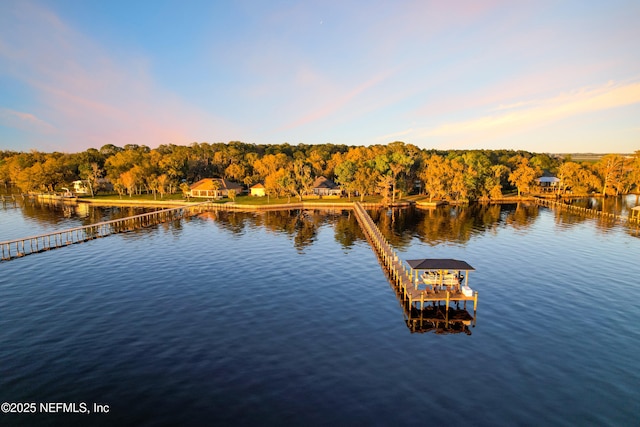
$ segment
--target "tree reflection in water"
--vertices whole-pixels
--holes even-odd
[[[370,215],[390,244],[398,249],[409,247],[413,238],[432,246],[447,243],[465,244],[475,235],[493,231],[502,226],[525,229],[531,226],[539,216],[541,208],[532,202],[521,202],[512,204],[476,204],[468,206],[443,206],[432,209],[423,209],[412,207],[369,210]],[[216,221],[220,227],[234,234],[244,234],[247,228],[264,227],[268,230],[284,233],[292,239],[295,248],[302,251],[316,241],[319,227],[327,224],[333,226],[335,240],[345,250],[349,250],[358,242],[367,242],[351,210],[336,211],[291,209],[253,212],[227,211],[211,211],[199,216]],[[74,204],[55,202],[45,202],[34,199],[24,199],[20,197],[17,204],[24,217],[36,222],[45,230],[58,230],[136,215],[160,209],[134,206],[102,207],[81,203]],[[624,198],[590,199],[570,201],[576,205],[616,213],[625,212],[635,205],[635,195]],[[556,223],[566,226],[578,225],[586,221],[596,220],[598,228],[606,231],[615,226],[614,222],[602,217],[592,218],[566,211],[554,210],[553,214]],[[179,234],[181,229],[181,221],[159,225],[161,229]],[[638,237],[638,227],[629,227],[629,233]]]
[[[246,227],[255,228],[263,227],[273,232],[284,233],[292,239],[295,248],[300,251],[314,243],[317,237],[318,229],[323,225],[332,223],[342,227],[343,217],[350,218],[350,212],[293,209],[291,210],[282,210],[251,212],[221,211],[210,212],[202,215],[215,219],[221,227],[235,234],[244,234]],[[358,227],[354,218],[352,227]]]
[[[443,206],[432,209],[409,208],[381,210],[370,212],[372,217],[384,235],[395,248],[406,248],[414,237],[432,246],[444,243],[464,243],[468,241],[475,235],[493,230],[502,225],[508,225],[519,228],[529,227],[539,214],[537,205],[520,203],[518,204],[477,204],[469,206]]]

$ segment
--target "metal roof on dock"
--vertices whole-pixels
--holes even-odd
[[[422,270],[461,270],[470,271],[475,269],[466,262],[461,260],[449,259],[417,259],[415,260],[407,260],[408,265],[413,269]]]

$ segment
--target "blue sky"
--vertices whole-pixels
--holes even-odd
[[[251,143],[293,143],[378,144],[399,140],[425,148],[452,149],[523,149],[535,152],[632,152],[640,149],[640,2],[634,1],[321,1],[165,1],[3,0],[0,4],[0,149],[76,152],[110,143],[121,146],[132,143],[149,145],[239,141]]]

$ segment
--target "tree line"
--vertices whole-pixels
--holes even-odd
[[[76,180],[86,181],[93,193],[103,190],[106,182],[121,194],[157,193],[161,196],[187,189],[189,184],[208,177],[224,178],[249,186],[262,182],[268,193],[277,197],[294,196],[301,198],[310,192],[315,177],[324,176],[337,182],[348,196],[380,195],[391,202],[404,195],[418,193],[435,200],[466,201],[500,200],[506,193],[528,193],[534,190],[535,179],[545,174],[559,177],[558,193],[617,195],[640,191],[640,149],[630,156],[607,154],[595,162],[575,162],[570,158],[517,150],[447,150],[423,149],[401,142],[368,146],[285,144],[260,145],[234,141],[227,143],[194,143],[188,146],[168,144],[152,149],[144,145],[130,144],[120,147],[110,144],[77,153],[0,151],[0,182],[5,185],[14,184],[22,191],[53,191]]]

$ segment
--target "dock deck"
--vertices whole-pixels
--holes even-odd
[[[473,301],[474,318],[477,306],[479,292],[475,291],[469,297],[461,292],[441,289],[419,289],[413,279],[414,270],[401,262],[397,254],[393,248],[382,234],[364,208],[357,202],[353,205],[356,217],[369,242],[377,256],[382,267],[386,269],[390,279],[410,309],[415,306],[421,310],[425,310],[425,303],[446,303],[447,310],[450,302],[461,302]]]

